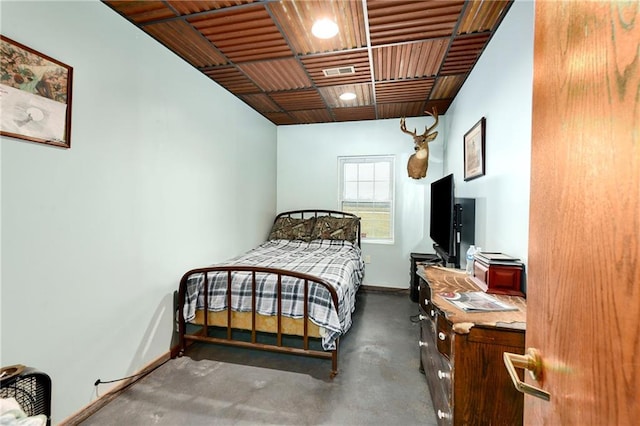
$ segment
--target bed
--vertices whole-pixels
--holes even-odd
[[[353,214],[331,210],[297,210],[277,214],[267,241],[247,252],[223,263],[187,271],[181,279],[178,294],[178,318],[179,352],[181,356],[191,342],[206,342],[328,359],[332,361],[331,378],[338,374],[338,352],[339,340],[351,327],[357,292],[364,275],[364,264],[360,248],[360,219]]]

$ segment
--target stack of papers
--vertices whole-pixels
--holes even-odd
[[[473,255],[475,259],[486,264],[494,265],[521,265],[520,259],[507,255],[503,253],[493,252],[478,252]]]

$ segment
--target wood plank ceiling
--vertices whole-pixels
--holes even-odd
[[[191,0],[137,1],[103,1],[108,6],[277,125],[335,122],[421,116],[436,107],[439,114],[445,113],[512,4],[512,0],[266,0]],[[338,24],[339,34],[329,39],[317,39],[309,31],[317,18],[329,18]],[[322,70],[353,67],[353,73],[328,76]],[[356,99],[347,101],[338,98],[344,91],[356,94]]]

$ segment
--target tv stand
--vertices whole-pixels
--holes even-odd
[[[443,265],[447,267],[458,268],[459,270],[460,266],[459,256],[454,255],[449,253],[444,249],[440,246],[434,243],[433,247],[435,251],[438,256],[442,261]],[[455,244],[459,247],[459,243]]]

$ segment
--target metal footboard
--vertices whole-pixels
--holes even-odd
[[[330,375],[333,379],[338,372],[338,338],[335,349],[329,351],[313,349],[310,346],[308,323],[309,319],[309,292],[312,283],[323,286],[329,291],[335,308],[339,307],[337,292],[329,283],[322,279],[314,276],[298,272],[272,268],[244,266],[213,266],[203,268],[193,269],[184,274],[180,282],[178,297],[178,310],[179,356],[183,355],[189,342],[202,342],[291,354],[327,359],[331,359],[332,367]],[[283,343],[282,315],[282,283],[283,277],[291,277],[299,279],[304,288],[302,347],[296,347],[288,346]],[[256,315],[257,287],[256,274],[272,274],[276,276],[277,282],[276,290],[277,300],[277,323],[275,333],[275,343],[264,343],[258,341],[258,335]],[[232,277],[234,272],[251,272],[251,320],[250,341],[234,339],[233,332],[231,301]],[[225,337],[214,337],[209,335],[209,329],[214,326],[209,324],[209,273],[226,273],[227,320]],[[204,275],[204,323],[195,333],[187,333],[187,326],[184,316],[184,306],[188,280],[191,275],[200,273]],[[220,329],[219,325],[214,328]]]

